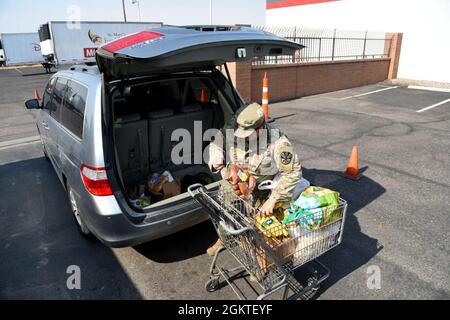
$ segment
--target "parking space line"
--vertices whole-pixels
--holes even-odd
[[[30,137],[20,138],[12,140],[4,141],[0,142],[0,150],[2,150],[8,148],[19,146],[27,143],[31,143],[40,142],[40,136],[32,136]]]
[[[429,87],[421,86],[410,85],[406,88],[410,89],[423,90],[429,91],[444,92],[450,92],[450,89],[442,88]]]
[[[416,111],[416,112],[420,113],[425,111],[436,107],[444,104],[450,102],[450,99],[448,99],[443,101],[442,101],[432,105]]]
[[[0,70],[8,70],[15,69],[32,68],[40,67],[43,65],[39,64],[35,64],[31,65],[25,65],[9,66],[4,66],[0,67]]]
[[[18,144],[2,147],[0,147],[0,151],[2,151],[8,149],[17,148],[22,147],[28,145],[37,144],[41,142],[39,141],[29,141],[31,142],[26,142]]]
[[[341,100],[345,100],[353,98],[367,95],[384,91],[394,89],[399,87],[397,86],[391,86],[393,87],[389,87],[381,89],[380,89],[365,93],[354,95],[342,98],[339,99]]]

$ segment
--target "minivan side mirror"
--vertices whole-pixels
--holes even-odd
[[[40,109],[41,107],[41,106],[38,100],[36,99],[30,99],[25,102],[25,107],[28,109]]]

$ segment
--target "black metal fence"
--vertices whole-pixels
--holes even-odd
[[[389,56],[389,52],[391,40],[385,33],[379,32],[333,30],[307,29],[292,27],[263,27],[255,26],[258,28],[296,42],[306,47],[292,56],[267,56],[252,62],[256,65],[267,64],[300,63],[307,62],[344,60],[363,59],[385,58]]]

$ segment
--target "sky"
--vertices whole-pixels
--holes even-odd
[[[77,17],[82,21],[123,21],[122,0],[0,0],[0,33],[31,32],[37,32],[39,25],[48,21],[60,21],[73,20]],[[156,22],[163,22],[167,24],[209,24],[210,18],[210,0],[139,0],[141,21]],[[212,0],[213,6],[213,24],[248,24],[263,25],[265,21],[265,0]],[[139,13],[137,4],[132,4],[130,0],[125,0],[127,21],[139,21]]]

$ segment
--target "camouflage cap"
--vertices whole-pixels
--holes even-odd
[[[237,116],[236,120],[238,127],[235,131],[234,135],[239,138],[245,138],[251,135],[254,131],[257,128],[264,124],[265,120],[264,112],[261,106],[257,103],[253,103],[243,107],[237,112]]]

